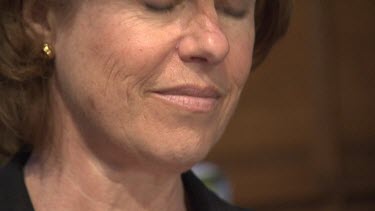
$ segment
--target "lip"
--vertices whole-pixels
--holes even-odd
[[[208,86],[204,87],[197,86],[191,85],[184,85],[182,86],[177,86],[169,88],[161,89],[152,92],[153,95],[158,98],[169,104],[188,111],[202,113],[209,112],[215,109],[216,106],[222,95],[216,88]]]

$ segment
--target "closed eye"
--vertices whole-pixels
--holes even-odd
[[[241,19],[245,17],[247,15],[248,11],[249,10],[237,10],[230,8],[217,8],[217,10],[222,12],[226,15],[230,16],[237,19]]]
[[[151,12],[160,13],[165,13],[172,12],[177,6],[181,4],[184,0],[162,0],[164,1],[158,0],[143,0],[145,8]]]
[[[147,9],[153,12],[163,13],[168,12],[174,11],[173,10],[175,6],[175,4],[158,5],[145,2],[144,4]]]
[[[215,0],[215,7],[217,11],[221,12],[225,15],[236,19],[241,19],[248,15],[253,9],[254,9],[256,0]]]

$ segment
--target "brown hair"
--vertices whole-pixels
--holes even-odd
[[[262,63],[268,54],[272,47],[287,31],[289,24],[290,17],[292,8],[292,0],[257,0],[257,3],[255,11],[255,18],[256,36],[254,48],[253,59],[253,69]]]
[[[52,72],[53,66],[53,62],[48,62],[41,53],[42,40],[32,39],[27,32],[28,28],[23,20],[22,13],[22,8],[23,0],[0,0],[0,115],[0,156],[11,156],[21,145],[28,144],[39,147],[45,144],[50,127],[51,115],[49,101],[49,77],[48,73]],[[253,69],[263,61],[273,45],[286,31],[288,24],[291,4],[290,0],[258,0],[255,13],[256,37],[254,51]],[[44,3],[61,2],[57,0],[43,0]]]

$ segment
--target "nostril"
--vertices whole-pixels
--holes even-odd
[[[190,61],[193,62],[208,62],[208,59],[203,57],[199,57],[194,56],[190,57]]]

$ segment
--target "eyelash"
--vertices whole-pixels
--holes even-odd
[[[144,4],[147,9],[153,12],[160,13],[168,13],[173,11],[175,7],[175,5],[173,4],[160,6],[147,3]]]
[[[222,11],[225,15],[226,15],[236,19],[240,19],[244,18],[247,14],[247,11],[246,10],[242,11],[235,11],[229,8],[222,8],[218,10]]]

